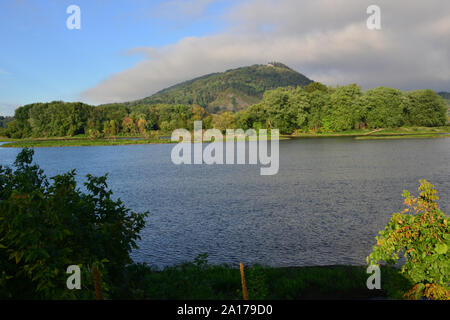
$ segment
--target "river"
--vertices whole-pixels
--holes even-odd
[[[346,264],[362,265],[375,242],[374,237],[386,224],[392,214],[403,209],[401,193],[405,188],[416,193],[420,178],[425,178],[437,187],[441,198],[439,202],[441,209],[448,214],[450,207],[450,139],[356,140],[348,138],[280,140],[280,166],[278,174],[273,176],[260,176],[259,165],[173,165],[170,156],[173,145],[165,144],[120,146],[40,148],[35,149],[35,161],[51,176],[73,169],[77,170],[79,182],[83,182],[87,173],[98,175],[109,173],[109,186],[125,205],[135,211],[150,211],[146,227],[143,231],[139,249],[132,253],[134,261],[145,262],[159,267],[194,259],[199,253],[208,252],[210,263],[256,263],[273,266],[292,266]],[[11,165],[20,149],[0,148],[0,164]]]

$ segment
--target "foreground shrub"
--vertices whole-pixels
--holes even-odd
[[[91,268],[95,266],[101,272],[104,295],[114,297],[117,288],[122,280],[126,265],[132,262],[129,254],[133,248],[137,248],[136,241],[140,239],[139,234],[145,224],[145,218],[148,213],[135,213],[125,208],[120,199],[116,201],[112,199],[112,191],[108,190],[106,176],[96,177],[89,175],[85,184],[86,194],[77,188],[74,171],[53,177],[50,182],[38,166],[32,163],[34,151],[24,148],[19,154],[14,164],[15,170],[0,165],[0,298],[27,299],[53,299],[94,298]],[[81,269],[81,290],[68,290],[66,286],[67,275],[66,270],[69,265],[78,265]]]
[[[379,233],[376,246],[373,247],[373,251],[367,258],[368,264],[378,264],[382,261],[393,266],[399,259],[399,255],[403,254],[406,260],[402,267],[401,272],[406,275],[413,285],[404,295],[404,298],[413,299],[424,297],[430,299],[450,299],[450,259],[449,248],[450,244],[449,223],[448,217],[439,209],[436,202],[439,198],[433,185],[425,180],[421,180],[419,189],[420,195],[416,198],[407,191],[403,193],[407,207],[403,212],[394,214],[384,230]]]

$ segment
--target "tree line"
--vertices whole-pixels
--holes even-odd
[[[365,128],[394,128],[404,126],[441,126],[447,124],[446,105],[444,100],[432,90],[418,90],[406,92],[391,88],[379,87],[362,92],[361,87],[355,84],[335,87],[328,87],[316,82],[303,88],[280,88],[266,92],[261,103],[251,106],[246,112],[252,126],[259,126],[271,128],[279,128],[281,132],[290,133],[296,130],[319,132],[335,132]]]
[[[380,87],[364,91],[354,83],[346,86],[328,87],[315,81],[304,88],[283,87],[265,92],[262,101],[238,112],[226,111],[216,114],[208,113],[206,109],[198,105],[180,104],[163,104],[128,106],[121,104],[115,104],[95,107],[80,102],[70,103],[59,101],[29,104],[17,109],[13,121],[9,122],[5,135],[12,138],[71,136],[83,134],[93,137],[125,135],[147,135],[156,130],[168,133],[178,128],[192,129],[195,120],[203,120],[203,128],[215,128],[223,130],[230,128],[254,129],[267,128],[278,128],[281,133],[289,134],[295,131],[308,132],[338,132],[366,128],[394,128],[404,126],[441,126],[447,124],[447,106],[445,100],[432,90],[418,90],[403,92],[397,89]]]

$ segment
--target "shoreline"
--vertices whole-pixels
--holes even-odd
[[[70,147],[93,146],[107,146],[130,145],[153,144],[160,144],[177,143],[170,140],[166,134],[153,137],[131,136],[110,137],[93,139],[85,136],[36,138],[16,139],[0,137],[0,147],[7,148],[22,148],[27,147],[31,148],[48,147]],[[450,138],[450,126],[442,127],[415,127],[409,128],[405,127],[393,129],[377,129],[373,130],[369,129],[355,130],[344,132],[314,133],[296,133],[289,135],[280,135],[280,140],[308,139],[327,138],[340,138],[345,137],[357,140],[384,140],[405,139],[418,138],[422,139],[427,138]],[[204,141],[203,142],[208,143],[211,141]]]

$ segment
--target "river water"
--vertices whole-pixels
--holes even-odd
[[[436,186],[441,196],[440,207],[446,213],[450,213],[450,139],[356,140],[347,138],[280,140],[280,166],[278,175],[261,177],[259,165],[174,165],[171,161],[171,151],[174,145],[166,144],[118,146],[44,148],[35,148],[35,161],[51,176],[73,169],[77,170],[79,182],[85,182],[85,174],[102,175],[109,172],[109,186],[125,205],[135,211],[151,211],[138,249],[132,255],[135,261],[146,262],[160,267],[194,259],[200,253],[209,252],[209,262],[234,264],[241,262],[248,264],[256,263],[273,266],[290,266],[347,264],[362,265],[375,242],[374,237],[386,224],[393,213],[403,209],[401,193],[405,188],[416,193],[420,178],[425,178]],[[20,149],[0,148],[0,164],[11,165]]]

